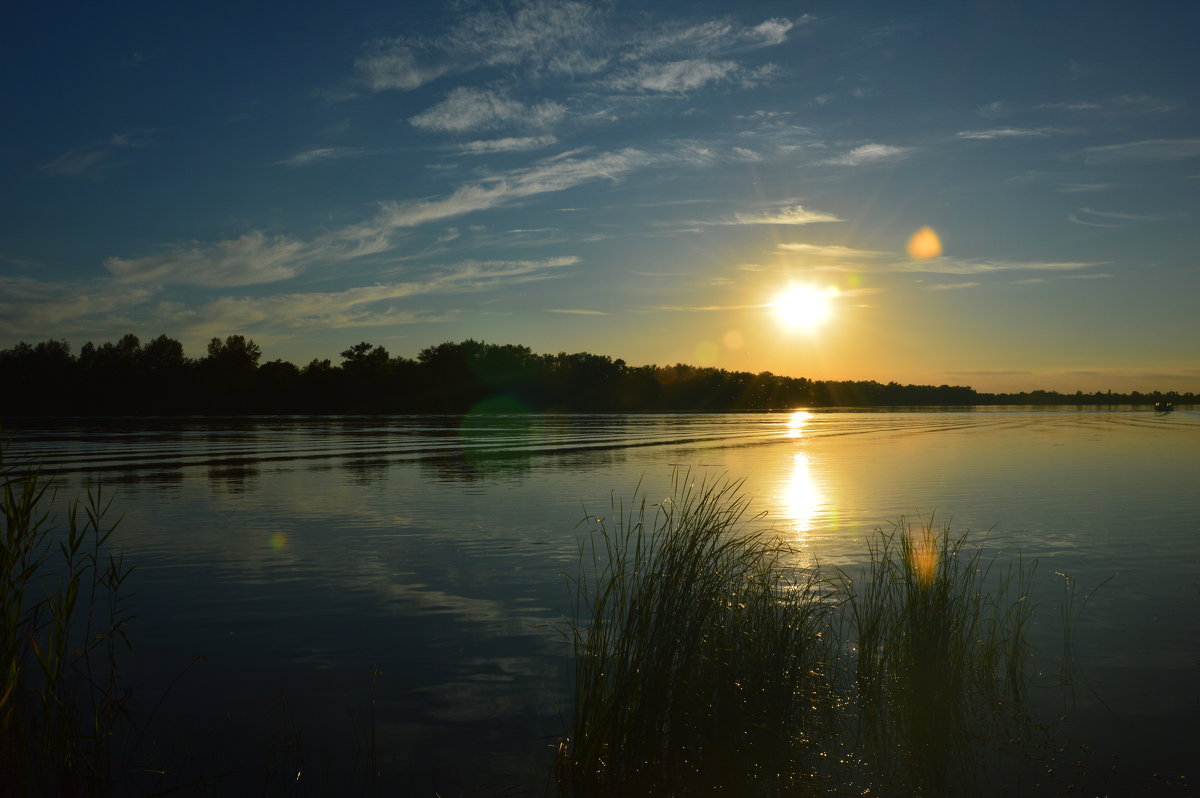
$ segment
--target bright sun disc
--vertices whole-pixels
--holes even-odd
[[[776,296],[771,305],[780,321],[788,327],[807,331],[813,331],[830,318],[833,311],[833,300],[837,293],[837,289],[833,287],[821,289],[810,286],[793,286]]]

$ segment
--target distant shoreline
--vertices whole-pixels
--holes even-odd
[[[137,336],[126,335],[116,343],[86,344],[76,356],[64,339],[0,350],[0,418],[335,415],[571,413],[681,413],[782,412],[793,409],[896,409],[997,407],[1001,406],[1150,407],[1162,402],[1181,408],[1200,403],[1192,392],[1071,393],[1041,390],[1015,393],[988,393],[962,386],[822,380],[692,366],[687,364],[629,366],[624,360],[588,353],[540,355],[525,346],[474,341],[448,342],[422,350],[415,359],[391,356],[384,347],[362,342],[341,353],[341,364],[315,359],[302,368],[283,360],[260,363],[261,347],[240,334],[210,341],[205,358],[187,358],[180,342],[163,335],[143,345]]]

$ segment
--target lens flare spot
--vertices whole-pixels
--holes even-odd
[[[939,237],[935,231],[929,227],[925,226],[916,231],[909,239],[907,245],[907,252],[910,257],[917,260],[925,260],[939,257],[942,253],[942,244]]]
[[[723,337],[723,342],[725,347],[730,350],[736,350],[741,348],[744,344],[744,336],[739,330],[728,330]]]
[[[919,537],[910,535],[910,541],[908,551],[909,566],[919,585],[924,588],[928,588],[934,580],[939,561],[937,539],[931,527],[927,527],[921,531]]]
[[[287,546],[287,537],[285,533],[281,532],[275,532],[269,537],[268,544],[272,549],[281,550]]]
[[[715,362],[718,352],[716,344],[710,341],[705,341],[698,344],[695,348],[694,353],[697,363],[701,365],[709,365]]]

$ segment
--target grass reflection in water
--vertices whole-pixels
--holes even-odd
[[[689,474],[676,473],[672,497],[654,505],[637,492],[629,503],[614,496],[610,518],[587,517],[574,584],[574,711],[568,736],[560,743],[557,772],[560,793],[576,795],[830,794],[895,795],[1012,794],[1036,787],[1035,731],[1025,710],[1026,628],[1033,608],[1027,598],[1035,564],[1019,559],[1002,568],[964,536],[933,528],[877,530],[869,545],[870,560],[859,573],[795,567],[794,552],[771,530],[752,530],[746,523],[747,500],[738,481],[693,482]]]

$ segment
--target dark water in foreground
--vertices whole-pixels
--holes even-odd
[[[575,525],[585,514],[608,514],[610,493],[628,497],[639,482],[652,502],[666,496],[673,468],[743,479],[755,510],[814,561],[848,567],[864,560],[866,533],[901,516],[935,518],[1037,559],[1036,700],[1052,721],[1067,712],[1064,740],[1089,747],[1096,768],[1117,759],[1130,784],[1154,784],[1153,773],[1197,775],[1200,694],[1200,412],[991,410],[971,412],[833,412],[804,415],[296,418],[242,420],[70,421],[47,425],[8,425],[10,455],[32,454],[60,475],[60,497],[74,497],[99,480],[125,518],[115,536],[133,564],[134,650],[127,672],[137,688],[135,714],[150,718],[135,761],[205,782],[212,793],[255,794],[269,770],[294,767],[302,753],[305,778],[344,787],[364,783],[371,735],[393,794],[544,791],[551,748],[569,710],[567,646],[561,632],[571,605],[563,574],[575,570]],[[1062,579],[1068,573],[1085,593],[1100,585],[1075,628],[1076,656],[1087,678],[1068,693],[1057,687]],[[142,773],[129,777],[134,788],[147,792],[178,783],[178,777]]]

